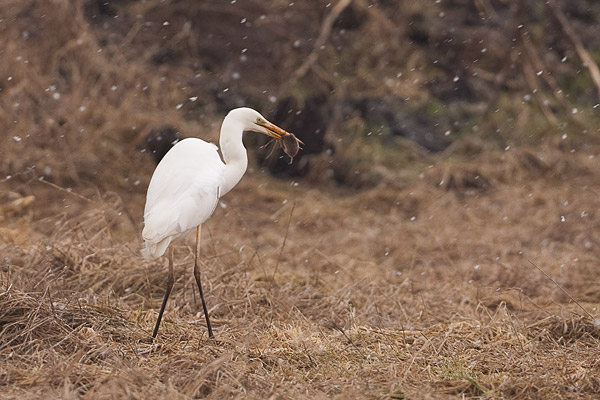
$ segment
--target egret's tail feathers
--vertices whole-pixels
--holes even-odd
[[[162,256],[165,252],[171,241],[171,237],[168,237],[156,243],[155,242],[145,241],[144,246],[141,250],[142,256],[147,259],[151,259],[156,258]]]

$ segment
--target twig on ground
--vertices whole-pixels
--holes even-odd
[[[274,281],[281,259],[284,247],[286,243],[289,231],[289,229],[292,217],[295,207],[296,204],[294,200],[291,209],[287,224],[283,242],[281,247],[276,265],[272,276],[272,280]]]
[[[63,191],[80,198],[81,199],[91,203],[96,203],[95,201],[84,196],[71,190],[67,189],[48,181],[41,178],[37,181],[43,183],[61,191]]]
[[[568,296],[571,301],[572,301],[583,310],[586,315],[593,321],[595,319],[579,302],[575,299],[560,285],[549,275],[541,268],[531,261],[532,260],[527,259],[527,261],[540,271],[550,280],[562,291]]]

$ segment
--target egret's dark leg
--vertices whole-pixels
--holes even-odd
[[[165,294],[160,311],[158,317],[152,336],[153,340],[156,337],[166,304],[174,283],[173,262],[173,247],[170,247],[168,255],[168,268],[169,268],[167,280],[167,286]]]
[[[198,262],[198,258],[200,251],[201,225],[197,226],[196,241],[195,259],[194,266],[194,276],[199,289],[200,296],[206,320],[209,336],[210,338],[214,338],[212,328],[210,323],[208,311],[204,298],[200,279],[201,275],[199,268]]]

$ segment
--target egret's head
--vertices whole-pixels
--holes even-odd
[[[286,136],[291,135],[286,131],[274,124],[268,121],[263,117],[259,115],[254,122],[255,126],[254,130],[272,137],[278,140],[282,140]]]
[[[234,118],[242,124],[244,130],[259,132],[281,141],[283,137],[290,135],[287,131],[268,121],[258,112],[250,108],[238,108],[231,111],[228,116]]]

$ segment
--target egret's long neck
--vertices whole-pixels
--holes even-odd
[[[224,120],[221,128],[220,137],[220,148],[225,164],[224,182],[220,189],[220,196],[222,196],[231,190],[240,180],[246,171],[248,163],[247,153],[242,141],[243,131],[243,126],[239,123],[231,119],[228,115]]]

